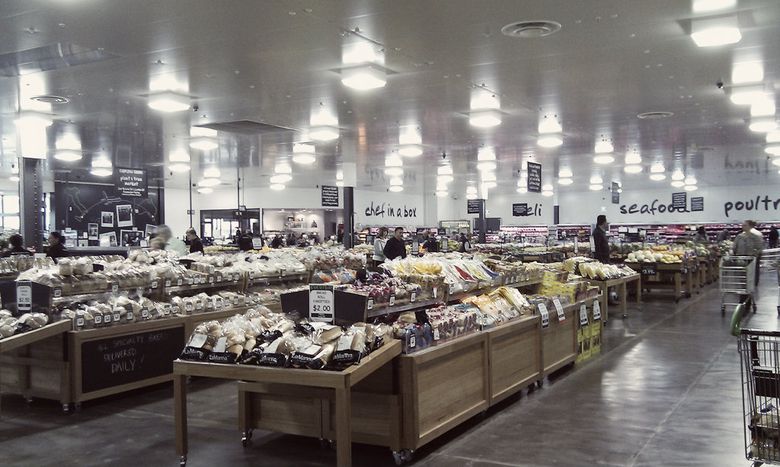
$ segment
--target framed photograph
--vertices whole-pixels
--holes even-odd
[[[63,231],[62,234],[64,238],[64,243],[65,247],[71,248],[72,247],[76,247],[78,238],[78,232],[73,230]]]
[[[113,231],[100,234],[99,237],[100,247],[113,247],[117,246],[117,239],[116,232]]]
[[[152,224],[146,224],[145,227],[145,237],[149,238],[152,234],[156,233],[157,227],[156,225]]]
[[[137,230],[124,230],[120,230],[121,246],[140,246],[140,242],[143,237],[144,232]]]
[[[96,223],[88,223],[88,229],[87,236],[88,240],[98,240],[99,230],[99,225]]]
[[[106,227],[113,228],[114,226],[114,213],[109,211],[102,211],[101,214],[101,219],[100,226],[102,227]]]
[[[116,213],[117,227],[131,227],[133,224],[133,214],[131,205],[116,205]]]

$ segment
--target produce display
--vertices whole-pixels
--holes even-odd
[[[726,256],[731,254],[733,247],[733,243],[735,242],[728,240],[724,240],[726,241],[723,241],[718,244],[718,248],[721,255],[722,256]]]
[[[385,340],[391,338],[389,326],[357,323],[345,328],[328,324],[295,319],[285,314],[272,312],[268,308],[260,306],[249,310],[244,314],[238,314],[221,322],[213,321],[202,323],[195,328],[180,358],[184,360],[206,361],[215,363],[297,368],[339,370],[358,363],[361,359],[384,344]]]
[[[26,313],[15,319],[10,311],[4,309],[0,311],[0,340],[6,338],[45,326],[49,321],[48,315],[40,313]]]
[[[578,269],[580,275],[589,279],[605,281],[608,280],[631,276],[637,274],[634,270],[625,266],[619,266],[611,264],[605,264],[598,262],[581,262]]]
[[[432,290],[424,290],[420,285],[406,282],[402,279],[395,277],[391,277],[385,274],[373,272],[369,272],[366,276],[365,280],[359,280],[344,289],[351,292],[365,294],[373,301],[373,307],[391,306],[391,296],[392,298],[392,305],[397,306],[404,305],[412,301],[432,299]]]
[[[639,262],[655,262],[668,264],[681,263],[683,259],[686,255],[686,251],[681,249],[671,250],[665,249],[657,246],[649,250],[642,250],[630,253],[626,258],[625,261],[630,263]]]

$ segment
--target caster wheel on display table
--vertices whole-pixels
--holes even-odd
[[[180,467],[186,467],[186,465],[187,461],[186,456],[181,456],[180,461]]]
[[[407,449],[403,449],[399,451],[393,451],[392,453],[396,466],[400,466],[412,460],[413,456],[413,451]]]
[[[69,414],[71,413],[71,409],[70,404],[62,404],[62,409],[65,414]]]
[[[539,388],[543,387],[544,381],[542,380],[537,380],[536,384],[538,388]]]
[[[247,447],[250,443],[252,438],[253,432],[253,430],[246,430],[242,435],[242,440],[241,438],[242,445],[243,447]]]
[[[628,314],[627,313],[623,313],[625,314],[622,314],[622,319],[626,319],[628,318]]]

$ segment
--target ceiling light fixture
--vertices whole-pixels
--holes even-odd
[[[560,133],[562,132],[562,128],[560,124],[555,117],[549,117],[545,116],[538,124],[538,132],[541,134]]]
[[[280,173],[282,174],[276,174],[270,177],[270,183],[273,184],[284,184],[292,180],[292,176],[288,174]]]
[[[449,165],[443,165],[445,166],[438,167],[437,172],[438,175],[451,175],[453,174],[453,170],[451,166]]]
[[[769,145],[765,147],[765,153],[775,156],[780,156],[780,144],[772,144],[774,145]]]
[[[550,197],[554,195],[554,192],[550,190],[545,190],[541,192],[542,196],[549,197]]]
[[[494,182],[497,180],[494,172],[482,172],[480,177],[483,182],[487,181],[490,182]]]
[[[342,77],[341,81],[344,86],[360,91],[370,90],[380,88],[386,86],[386,76],[384,72],[369,65],[346,69],[342,71]]]
[[[277,183],[273,184],[272,184],[268,187],[272,190],[276,191],[280,191],[285,189],[285,185],[284,184],[280,184]]]
[[[780,143],[780,131],[771,131],[773,132],[769,132],[766,136],[766,142],[769,143]]]
[[[603,185],[599,184],[591,184],[590,183],[589,188],[591,191],[598,191],[603,189]]]
[[[337,180],[336,182],[336,186],[339,187],[344,187],[345,185],[344,186],[344,181],[342,180]]]
[[[21,129],[47,127],[53,124],[53,119],[51,115],[34,111],[20,111],[14,123]]]
[[[739,84],[756,83],[763,81],[764,77],[764,73],[763,64],[760,62],[748,62],[735,64],[732,69],[731,82],[735,85]]]
[[[698,189],[699,188],[695,185],[686,185],[684,188],[685,191],[694,191]]]
[[[636,174],[640,173],[644,170],[643,169],[641,165],[628,165],[624,167],[624,172],[628,173],[629,174]]]
[[[685,185],[683,181],[679,180],[675,180],[671,182],[671,186],[677,188],[683,187]]]
[[[54,155],[55,159],[66,162],[74,162],[82,159],[82,154],[80,151],[70,150],[58,150]]]
[[[486,146],[478,149],[477,160],[480,161],[496,161],[496,156],[494,148],[490,146]]]
[[[661,163],[656,163],[651,166],[650,171],[652,173],[661,173],[665,172],[665,168],[663,164]]]
[[[475,192],[474,194],[467,194],[466,196],[467,200],[472,200],[477,199],[477,195],[478,196]]]
[[[574,176],[573,175],[572,171],[568,168],[563,168],[561,169],[560,169],[558,174],[559,178],[571,178]]]
[[[208,151],[216,149],[220,146],[217,141],[211,138],[203,137],[199,137],[190,140],[189,145],[191,148],[203,151]]]
[[[639,164],[642,162],[642,158],[640,153],[638,151],[634,150],[635,151],[628,152],[626,153],[625,158],[625,163],[628,164]]]
[[[390,192],[399,192],[403,191],[403,186],[395,185],[393,185],[388,188]]]
[[[662,173],[652,173],[649,178],[654,181],[662,181],[666,179],[666,175]]]
[[[292,169],[290,165],[282,162],[283,163],[278,163],[275,165],[274,172],[277,174],[290,174],[292,173]]]
[[[148,106],[154,110],[170,113],[171,112],[178,112],[190,109],[190,98],[186,96],[176,93],[168,91],[149,95]]]
[[[590,184],[602,184],[603,182],[603,181],[602,177],[598,175],[594,175],[589,179]]]
[[[488,128],[497,126],[502,123],[502,117],[500,112],[492,109],[487,109],[485,110],[481,110],[471,111],[469,115],[469,121],[470,125],[480,128]]]
[[[568,186],[573,184],[573,179],[571,178],[560,178],[558,181],[559,185]]]
[[[563,143],[563,141],[560,134],[553,134],[549,135],[540,136],[537,140],[537,144],[542,147],[547,148],[552,148],[561,146]]]
[[[749,129],[754,132],[760,132],[764,133],[772,131],[777,128],[777,123],[774,117],[762,117],[760,118],[752,118],[749,125]]]
[[[490,161],[482,161],[484,162],[479,162],[477,165],[477,169],[480,171],[492,171],[496,170],[497,166],[496,162]]]
[[[729,98],[732,103],[736,105],[752,105],[753,103],[762,102],[770,98],[770,94],[763,84],[756,85],[734,86],[728,89]]]
[[[207,187],[201,187],[197,189],[197,192],[203,194],[210,194],[214,192],[213,188]]]
[[[614,147],[610,141],[604,139],[596,143],[594,148],[594,152],[598,154],[607,153],[611,153],[614,151]]]
[[[527,194],[527,187],[518,187],[516,190],[517,193],[522,194]]]
[[[384,170],[385,175],[392,176],[402,176],[403,174],[403,169],[400,167],[389,167]]]
[[[468,186],[466,189],[466,193],[469,194],[477,194],[477,188],[474,186]]]
[[[330,126],[319,126],[310,128],[309,132],[309,136],[312,140],[317,141],[331,141],[336,139],[339,137],[339,133],[338,129]]]
[[[313,164],[316,160],[315,155],[310,153],[294,153],[292,156],[292,161],[297,164],[308,165]]]
[[[203,170],[203,177],[206,178],[218,178],[221,176],[221,172],[219,168],[215,167],[209,167]]]
[[[416,144],[409,144],[405,145],[401,145],[398,150],[398,152],[401,156],[410,157],[415,157],[419,156],[423,154],[423,150],[421,146]]]
[[[200,187],[212,187],[217,186],[221,184],[220,180],[216,178],[205,178],[201,180],[196,184]]]
[[[684,173],[680,170],[678,169],[673,172],[671,176],[671,179],[677,181],[685,179],[685,177]]]
[[[613,162],[615,160],[613,156],[609,154],[602,154],[594,156],[593,161],[598,164],[609,164]]]
[[[403,185],[403,179],[400,177],[395,177],[390,179],[389,184],[392,186],[398,186]]]
[[[737,16],[730,16],[728,17],[721,17],[699,20],[695,19],[691,21],[691,38],[698,47],[712,47],[737,43],[741,40],[742,36],[738,26]]]
[[[689,176],[685,178],[684,183],[686,185],[693,185],[697,184],[697,180],[696,178],[692,176]]]
[[[186,163],[181,162],[177,163],[169,164],[168,169],[171,171],[175,173],[181,173],[186,172],[190,170],[190,166],[189,163]]]
[[[692,9],[694,13],[702,13],[709,12],[731,8],[735,7],[737,3],[737,0],[693,0]]]
[[[552,184],[545,184],[542,186],[542,190],[545,191],[552,191],[554,188]]]

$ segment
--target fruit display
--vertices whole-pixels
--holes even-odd
[[[335,270],[315,270],[312,274],[310,282],[313,283],[327,283],[344,284],[353,283],[356,279],[356,271],[344,268],[339,268]]]
[[[600,280],[602,281],[635,275],[635,271],[625,266],[619,266],[611,264],[605,264],[598,262],[585,262],[579,264],[579,272],[583,277],[594,280]]]
[[[407,282],[400,278],[395,277],[391,277],[385,274],[373,272],[369,272],[366,276],[365,280],[357,280],[354,284],[350,284],[345,290],[366,295],[373,301],[373,307],[392,306],[397,306],[404,305],[412,301],[412,296],[414,296],[414,301],[432,299],[432,291],[423,289],[420,285]]]
[[[685,256],[685,252],[681,250],[670,251],[656,250],[641,250],[629,254],[625,260],[630,263],[639,262],[656,262],[668,264],[681,263],[684,256]]]
[[[0,340],[6,338],[45,326],[49,321],[48,315],[40,313],[26,313],[16,318],[12,315],[10,311],[4,309],[0,311]]]
[[[264,307],[259,306],[220,322],[210,321],[202,323],[195,328],[180,357],[184,360],[205,361],[214,363],[314,369],[339,370],[358,363],[361,359],[384,344],[385,340],[391,338],[389,326],[355,323],[346,328],[319,322],[310,322],[306,320],[296,320],[282,313],[275,313]]]
[[[717,246],[721,256],[725,256],[730,255],[733,249],[733,241],[727,240],[720,242]]]
[[[426,310],[424,320],[419,323],[417,314],[411,312],[401,314],[392,326],[392,332],[394,337],[402,341],[402,351],[407,354],[422,350],[431,346],[438,344],[479,331],[481,314],[477,307],[467,304],[458,304],[447,306],[440,306]]]
[[[342,247],[329,247],[315,246],[313,247],[284,249],[279,251],[287,252],[303,263],[309,271],[335,269],[343,267],[349,269],[357,270],[365,268],[366,264],[366,253],[353,249],[347,250]],[[373,246],[371,246],[371,252],[373,252]]]

